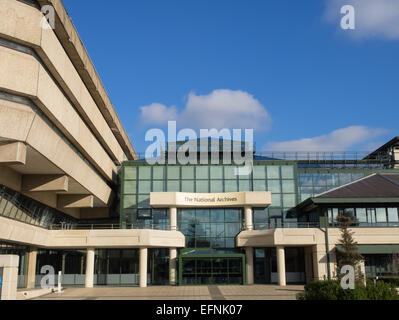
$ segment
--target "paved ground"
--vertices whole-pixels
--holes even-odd
[[[180,287],[171,287],[167,286],[142,288],[133,287],[129,288],[121,287],[97,287],[92,289],[78,288],[68,288],[61,294],[56,293],[44,296],[35,300],[296,300],[296,294],[303,290],[303,286],[293,286],[281,287],[269,285],[256,285],[252,286],[202,286]]]

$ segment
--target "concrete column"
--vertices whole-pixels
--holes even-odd
[[[147,287],[147,277],[148,271],[147,273],[148,255],[148,248],[140,248],[140,261],[139,265],[140,273],[139,275],[140,287],[143,288]]]
[[[328,280],[327,263],[326,249],[324,244],[322,245],[316,245],[312,247],[313,264],[314,276],[314,281],[323,280]]]
[[[19,256],[13,255],[2,255],[0,258],[0,268],[2,268],[2,277],[1,296],[1,300],[16,300],[17,292],[18,276]]]
[[[306,282],[307,284],[311,283],[313,280],[313,266],[312,255],[312,251],[311,247],[305,247],[304,250],[305,260],[305,264]]]
[[[87,250],[86,263],[86,267],[85,286],[87,288],[93,288],[94,286],[94,274],[95,254],[95,249],[93,248],[88,248]]]
[[[245,229],[248,230],[252,230],[254,229],[253,224],[253,212],[252,207],[246,207],[244,208],[245,220]]]
[[[253,248],[251,247],[247,247],[245,248],[246,256],[246,276],[247,284],[249,285],[253,285],[254,283],[254,263]]]
[[[177,208],[173,207],[169,209],[170,211],[170,230],[173,231],[177,231]]]
[[[286,286],[286,277],[285,258],[285,248],[281,246],[278,246],[277,249],[277,257],[278,277],[278,282],[279,286]]]
[[[27,278],[26,283],[27,289],[34,289],[35,287],[36,272],[37,256],[37,248],[30,248],[29,253],[28,251],[27,268],[27,274],[26,272]]]
[[[171,248],[170,250],[169,269],[169,275],[170,285],[173,286],[177,284],[176,265],[177,253],[177,249],[175,248]]]

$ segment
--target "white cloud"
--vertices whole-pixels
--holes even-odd
[[[356,30],[345,31],[357,38],[367,38],[374,37],[388,39],[399,39],[399,0],[327,0],[327,5],[325,15],[326,19],[331,22],[336,23],[339,28],[340,25],[340,21],[343,16],[340,11],[341,7],[345,5],[351,5],[355,8],[356,24]]]
[[[186,127],[196,129],[207,129],[240,128],[260,130],[268,130],[271,126],[271,118],[268,112],[260,102],[247,92],[222,89],[220,90],[215,90],[208,95],[197,95],[193,93],[189,94],[185,108],[179,114],[176,107],[168,107],[164,105],[157,104],[153,104],[149,106],[141,107],[142,113],[142,120],[147,124],[165,124],[169,120],[176,120],[179,127]]]
[[[175,106],[169,107],[169,108],[162,104],[157,103],[153,103],[152,105],[146,106],[141,107],[141,120],[143,124],[148,124],[161,125],[170,120],[175,120],[177,117],[178,111]]]
[[[385,129],[371,128],[364,126],[353,126],[336,130],[328,134],[316,137],[282,142],[272,142],[265,145],[264,150],[276,151],[309,152],[326,151],[324,152],[343,151],[354,151],[348,149],[358,146],[368,147],[375,144],[371,140],[376,138],[387,132]],[[368,150],[359,150],[362,151],[375,151],[372,149]]]

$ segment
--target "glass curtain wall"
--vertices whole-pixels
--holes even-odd
[[[58,284],[58,272],[62,271],[62,286],[84,286],[85,282],[86,260],[86,250],[38,250],[37,254],[36,275],[36,286],[39,287],[43,278],[49,271],[44,271],[43,267],[48,266],[54,267],[55,277],[55,284]]]
[[[337,220],[337,216],[343,215],[351,218],[353,227],[399,227],[399,208],[395,207],[361,208],[350,208],[346,207],[344,208],[328,208],[328,213],[329,225],[332,227],[339,227],[339,224]]]
[[[140,221],[147,220],[144,224],[142,221],[139,227],[147,228],[158,223],[150,206],[150,192],[157,192],[217,193],[253,191],[272,191],[272,207],[265,210],[264,214],[268,217],[267,223],[271,220],[277,224],[281,224],[284,219],[289,220],[285,213],[297,204],[296,165],[263,164],[257,163],[252,173],[246,176],[235,176],[235,166],[225,166],[221,165],[207,166],[202,165],[194,166],[161,166],[130,162],[123,165],[121,175],[121,223],[123,227],[136,224]],[[261,220],[262,214],[258,214],[257,221]],[[265,223],[264,219],[259,223]]]

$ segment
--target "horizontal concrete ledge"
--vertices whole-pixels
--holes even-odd
[[[47,295],[52,293],[53,291],[54,293],[54,289],[50,288],[45,288],[43,289],[39,289],[25,290],[17,291],[17,300],[28,300],[33,299]]]
[[[67,248],[71,249],[100,248],[185,248],[185,237],[181,232],[175,231],[148,230],[134,229],[108,230],[49,230],[26,224],[2,217],[0,217],[0,241],[3,241],[27,245],[42,248],[47,248],[60,249]]]
[[[58,202],[57,206],[59,209],[76,208],[93,208],[94,204],[94,197],[90,195],[91,196],[83,195],[59,195],[58,198]]]
[[[0,267],[8,268],[17,267],[19,266],[19,256],[13,255],[0,255]]]
[[[64,175],[24,175],[22,178],[22,191],[25,192],[68,192],[69,188],[69,180],[68,176]]]
[[[10,143],[0,144],[0,165],[12,165],[21,164],[25,165],[26,164],[26,160],[27,150],[25,143],[19,142],[12,142]]]

